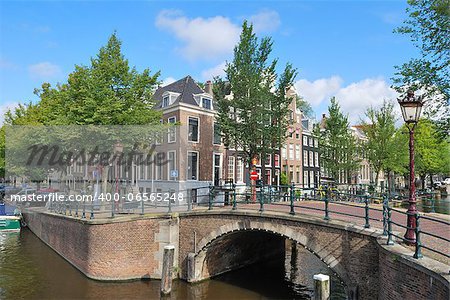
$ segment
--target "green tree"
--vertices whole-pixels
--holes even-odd
[[[421,119],[418,123],[415,129],[415,170],[420,177],[423,185],[422,188],[425,188],[425,179],[428,174],[431,179],[434,174],[445,173],[448,171],[449,157],[449,140],[440,140],[437,135],[437,129],[435,124],[431,121],[427,119]]]
[[[431,116],[437,113],[441,114],[439,125],[447,134],[450,127],[449,114],[450,80],[450,5],[449,0],[408,0],[409,5],[406,10],[408,17],[402,25],[393,32],[408,35],[413,43],[420,51],[420,58],[414,58],[400,66],[396,66],[397,71],[393,80],[395,89],[401,93],[405,93],[407,88],[415,90],[419,89],[426,90],[426,94],[429,101],[426,112]],[[442,114],[443,110],[447,113]]]
[[[215,78],[214,91],[214,96],[218,109],[217,119],[224,136],[225,144],[242,149],[247,158],[249,169],[253,158],[258,157],[263,167],[266,154],[274,153],[279,150],[285,139],[288,124],[289,104],[294,100],[286,95],[288,88],[292,85],[297,71],[288,63],[279,77],[275,72],[277,60],[269,60],[273,43],[270,37],[258,39],[253,31],[253,26],[244,21],[239,43],[234,49],[234,56],[232,62],[227,63],[225,71],[227,79]]]
[[[319,138],[319,146],[321,157],[321,164],[330,175],[338,182],[342,179],[343,182],[348,181],[352,172],[358,168],[357,147],[355,139],[349,131],[349,127],[348,116],[346,116],[341,112],[339,104],[335,97],[333,97],[328,108],[328,112],[329,116],[326,118],[322,128],[316,127],[316,133]]]
[[[106,45],[100,48],[99,53],[92,58],[90,66],[75,66],[75,70],[70,74],[66,83],[59,84],[53,89],[49,83],[42,84],[41,88],[34,91],[39,98],[39,102],[20,106],[7,112],[5,118],[5,125],[138,125],[159,124],[161,113],[153,108],[155,103],[152,99],[153,92],[158,83],[159,72],[152,75],[148,68],[139,73],[135,67],[131,68],[121,51],[121,42],[115,33],[110,36]],[[5,151],[4,147],[5,135],[3,129],[0,138],[0,164],[0,173],[4,168]],[[105,128],[101,138],[108,139],[111,131]],[[65,136],[63,140],[71,143],[78,136],[70,137]]]
[[[392,103],[384,101],[382,106],[378,108],[369,107],[365,113],[368,121],[362,121],[363,125],[362,129],[367,139],[367,141],[361,145],[364,151],[365,155],[375,172],[375,187],[378,183],[379,173],[383,170],[388,177],[388,183],[391,188],[391,172],[399,168],[398,163],[400,163],[404,160],[392,160],[392,156],[398,159],[401,153],[398,153],[399,149],[395,139],[396,131],[395,125],[396,117],[394,112]]]

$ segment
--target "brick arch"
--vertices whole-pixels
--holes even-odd
[[[208,234],[198,242],[197,247],[194,258],[201,260],[201,264],[203,267],[206,257],[206,255],[209,245],[216,240],[233,233],[249,231],[263,231],[287,238],[301,245],[311,252],[337,274],[340,279],[347,285],[351,283],[347,272],[340,264],[339,260],[323,247],[315,243],[311,243],[307,237],[298,230],[269,222],[261,221],[253,221],[247,220],[245,221],[236,221],[219,227]]]

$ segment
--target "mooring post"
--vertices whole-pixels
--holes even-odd
[[[168,245],[164,247],[163,258],[163,262],[161,278],[161,286],[160,288],[161,294],[166,295],[171,293],[172,285],[172,277],[173,269],[174,253],[175,247],[172,245]]]
[[[318,274],[313,276],[314,282],[314,299],[317,300],[329,300],[330,298],[330,280],[328,275],[320,274]]]

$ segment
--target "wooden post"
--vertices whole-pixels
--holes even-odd
[[[317,300],[329,300],[330,298],[330,280],[328,275],[320,274],[318,274],[313,276],[314,282],[314,299]]]
[[[173,245],[169,245],[164,247],[163,258],[162,274],[161,279],[161,294],[162,294],[166,295],[171,293],[172,285],[172,276],[173,270],[174,252],[175,248]]]

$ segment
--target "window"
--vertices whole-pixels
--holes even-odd
[[[188,120],[188,141],[197,142],[199,141],[199,136],[198,132],[199,126],[199,119],[194,117],[189,117]]]
[[[314,139],[314,145],[317,149],[318,147],[318,139],[316,139],[318,138]]]
[[[301,183],[300,174],[300,168],[298,165],[296,168],[296,181],[297,183]]]
[[[282,158],[286,158],[286,147],[284,146],[281,150],[281,154]]]
[[[187,180],[198,180],[198,153],[196,152],[188,152],[188,159],[187,176]]]
[[[272,164],[271,159],[271,155],[269,154],[266,155],[265,166],[271,166],[271,162]]]
[[[176,180],[177,178],[171,176],[171,172],[172,170],[176,170],[176,158],[175,160],[176,155],[175,151],[169,151],[168,154],[168,180]]]
[[[297,160],[300,160],[300,155],[301,157],[300,152],[300,145],[296,144],[295,147],[295,155]]]
[[[221,154],[214,154],[213,157],[214,166],[213,175],[213,181],[215,186],[220,186],[221,180],[222,171],[221,164]]]
[[[315,176],[314,175],[314,171],[310,171],[309,182],[309,187],[312,188],[314,187],[314,180]]]
[[[235,177],[235,157],[233,156],[229,156],[228,159],[228,179],[232,179],[234,183]]]
[[[315,167],[319,167],[319,153],[317,152],[314,153],[315,159]]]
[[[314,140],[311,136],[309,139],[309,146],[312,147],[314,146],[313,141],[314,143]]]
[[[168,124],[170,124],[170,126],[168,130],[168,143],[172,143],[176,141],[176,128],[175,124],[176,122],[176,118],[174,117],[172,117],[168,119]]]
[[[145,166],[143,162],[141,161],[138,167],[139,169],[139,178],[140,180],[144,180],[145,178]]]
[[[153,172],[152,171],[154,164],[154,160],[155,158],[153,154],[151,158],[146,164],[147,164],[146,168],[147,170],[146,179],[148,180],[152,179]]]
[[[314,159],[313,152],[311,151],[309,151],[309,165],[310,167],[314,167]]]
[[[160,153],[156,153],[156,175],[156,180],[162,180],[162,178],[163,166],[165,157],[165,153],[161,152]]]
[[[243,160],[240,156],[237,161],[237,173],[236,178],[237,182],[243,182],[243,175],[244,167]]]
[[[211,99],[206,98],[202,98],[202,107],[206,109],[210,109],[208,110],[212,109],[211,100]]]
[[[219,124],[216,122],[214,122],[213,129],[214,131],[213,144],[221,144],[221,133]]]
[[[164,98],[163,96],[162,107],[166,107],[169,106],[170,102],[169,100],[169,96],[165,96]]]
[[[307,136],[304,135],[303,138],[303,145],[306,146],[308,145],[308,140]]]
[[[305,150],[303,152],[303,164],[304,166],[308,166],[308,152],[309,151]]]
[[[271,170],[265,170],[265,182],[270,185],[271,183]]]
[[[289,157],[288,157],[289,159],[293,160],[295,159],[294,154],[294,146],[293,144],[289,144]]]
[[[308,176],[308,171],[304,171],[303,178],[303,187],[307,187],[309,183]]]
[[[292,182],[290,183],[294,182],[293,172],[293,168],[292,164],[289,168],[289,182]]]
[[[280,158],[278,154],[275,154],[274,157],[274,163],[275,167],[279,167],[280,165],[280,161],[279,157]]]

